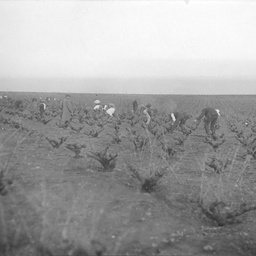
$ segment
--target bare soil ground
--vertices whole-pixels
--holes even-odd
[[[80,135],[69,128],[65,129],[49,125],[30,123],[36,132],[30,134],[1,124],[0,137],[0,157],[2,167],[5,171],[7,183],[5,191],[0,197],[0,255],[107,255],[167,255],[174,256],[201,255],[224,255],[229,256],[256,255],[256,211],[251,211],[238,217],[234,223],[220,226],[206,216],[198,205],[198,199],[202,198],[209,203],[217,199],[226,202],[230,208],[235,207],[242,203],[255,204],[256,186],[256,161],[252,159],[247,163],[244,157],[244,150],[224,121],[220,121],[219,134],[225,133],[225,143],[220,146],[216,152],[205,141],[205,133],[202,125],[188,137],[181,149],[175,156],[163,159],[159,144],[152,139],[145,149],[135,153],[131,140],[124,136],[119,143],[112,143],[108,151],[118,155],[115,167],[112,171],[105,171],[99,163],[88,156],[88,152],[102,150],[111,143],[113,138],[108,134],[113,133],[113,129],[107,128],[96,138]],[[167,170],[154,192],[150,193],[141,190],[141,183],[130,173],[128,164],[142,171]],[[44,137],[67,136],[69,141],[78,141],[86,145],[77,159],[74,152],[62,145],[55,149]],[[207,158],[214,155],[232,158],[232,166],[219,174],[205,165]],[[171,140],[172,135],[166,135],[166,140]],[[125,128],[122,123],[121,128],[125,134]]]

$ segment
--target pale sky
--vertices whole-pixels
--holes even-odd
[[[83,79],[93,78],[98,79],[111,78],[125,79],[129,78],[138,79],[146,78],[151,79],[211,79],[256,80],[256,1],[244,0],[229,1],[191,0],[186,4],[184,0],[177,0],[163,1],[158,1],[20,1],[0,1],[0,79],[4,79],[4,83],[0,81],[0,90],[17,90],[17,85],[7,83],[7,79],[21,79],[28,78],[32,79],[51,78]],[[84,86],[72,84],[64,87],[59,84],[42,86],[36,90],[47,91],[94,92],[107,91],[103,84],[95,91],[93,86]],[[142,85],[146,88],[139,88],[138,84],[128,93],[173,93],[169,86],[155,86],[150,83]],[[240,93],[256,93],[251,82],[242,87]],[[113,87],[106,92],[125,92],[125,85],[120,84],[120,88]],[[223,86],[214,88],[210,85],[209,90],[203,89],[210,94],[220,90]],[[30,85],[31,89],[20,83],[20,90],[35,90],[36,86]],[[191,84],[198,91],[196,84]],[[230,89],[232,94],[232,85]]]

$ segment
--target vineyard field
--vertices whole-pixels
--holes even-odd
[[[104,256],[109,255],[178,256],[197,255],[256,256],[256,95],[144,95],[70,94],[74,109],[70,123],[66,128],[61,125],[61,105],[65,95],[60,93],[35,93],[1,92],[8,97],[0,99],[0,255],[7,256],[93,255]],[[205,107],[219,108],[218,127],[215,138],[205,134],[203,121],[197,127],[194,121]],[[178,128],[171,134],[170,114],[174,111],[185,112],[192,116],[186,123],[183,129]],[[140,104],[151,104],[151,122],[147,126],[143,114],[132,112],[134,99]],[[93,111],[96,98],[103,104],[115,103],[116,115],[111,118],[102,111]],[[42,99],[46,104],[46,109],[42,117],[33,98],[37,100]]]

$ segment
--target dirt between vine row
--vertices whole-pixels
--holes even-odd
[[[151,156],[149,151],[134,153],[128,139],[123,139],[121,143],[111,145],[111,150],[118,154],[116,166],[112,172],[104,172],[99,163],[92,159],[87,157],[86,152],[93,149],[103,149],[111,139],[103,132],[99,138],[82,137],[87,146],[81,153],[81,158],[74,158],[74,153],[62,146],[57,149],[53,148],[41,134],[29,134],[5,127],[0,131],[1,147],[1,165],[7,172],[6,177],[13,182],[8,187],[7,195],[0,196],[0,238],[0,253],[8,255],[72,255],[72,248],[79,244],[92,252],[91,241],[97,241],[99,255],[226,255],[256,255],[256,212],[252,211],[239,217],[240,223],[219,227],[202,213],[196,202],[201,189],[202,173],[200,165],[206,155],[212,153],[211,147],[204,142],[204,132],[202,127],[191,134],[184,146],[184,151],[179,153],[173,158],[168,160],[168,165],[172,166],[163,180],[160,189],[153,193],[141,193],[139,183],[128,172],[124,159],[135,166],[142,168],[149,168],[149,163],[157,169],[166,163],[156,157],[159,153],[157,146]],[[222,125],[227,141],[222,145],[218,154],[228,154],[230,150],[238,148],[237,158],[234,162],[232,173],[229,182],[221,181],[223,192],[229,202],[255,201],[255,160],[251,162],[242,178],[240,185],[236,187],[236,181],[240,178],[240,172],[243,165],[243,160],[239,159],[239,155],[243,150],[226,127]],[[221,177],[213,171],[207,170],[204,175],[215,185]],[[66,133],[72,137],[77,135],[67,130],[56,128],[54,132]],[[46,126],[41,128],[44,134],[50,136],[53,131]],[[43,243],[52,254],[38,249]],[[214,198],[209,192],[206,196]]]

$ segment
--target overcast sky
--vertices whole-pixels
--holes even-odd
[[[6,79],[0,85],[0,90],[17,90],[17,81],[22,78],[38,79],[45,78],[60,78],[65,79],[87,78],[152,79],[199,79],[210,80],[215,79],[252,80],[256,79],[256,1],[244,0],[229,1],[191,0],[186,4],[184,0],[177,0],[163,1],[158,1],[37,1],[0,1],[0,78]],[[73,83],[64,87],[59,83],[37,87],[32,84],[27,85],[23,82],[19,84],[18,90],[94,92],[107,91],[103,83],[94,90],[94,85],[89,86]],[[139,84],[132,85],[128,93],[172,93],[171,86],[163,86],[143,83],[139,89]],[[256,93],[252,82],[241,85],[241,91],[236,87],[236,93]],[[127,82],[119,87],[115,86],[106,92],[127,92]],[[204,89],[208,94],[221,92],[223,86]],[[195,83],[191,83],[195,91],[200,91]],[[8,79],[15,79],[16,83],[7,83]]]

